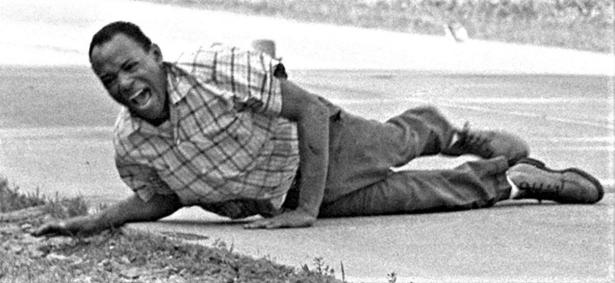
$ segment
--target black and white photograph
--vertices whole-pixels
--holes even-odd
[[[338,282],[342,283],[503,282],[615,282],[615,1],[607,0],[0,0],[0,282]]]

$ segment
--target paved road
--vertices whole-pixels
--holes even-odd
[[[396,272],[400,279],[419,281],[585,281],[613,276],[613,186],[604,201],[595,206],[538,205],[534,202],[504,203],[492,209],[450,213],[320,220],[315,227],[307,229],[272,231],[245,231],[239,224],[196,209],[185,209],[159,223],[130,225],[137,228],[167,233],[175,230],[208,238],[201,243],[212,244],[217,238],[233,245],[236,251],[258,257],[267,256],[279,262],[297,266],[321,257],[336,270],[342,261],[347,276],[356,281],[385,281],[387,272]],[[613,129],[608,78],[591,76],[454,75],[438,73],[402,71],[291,71],[291,76],[312,91],[327,97],[350,111],[381,120],[410,107],[428,103],[437,105],[454,121],[460,124],[467,120],[477,127],[502,128],[519,133],[532,145],[533,155],[557,167],[576,166],[585,168],[606,183],[613,184]],[[1,130],[0,171],[27,191],[38,185],[43,193],[82,194],[94,203],[116,201],[131,194],[118,179],[113,167],[110,128],[117,110],[85,67],[52,69],[0,68],[0,91],[10,108],[0,107]],[[438,168],[452,166],[466,159],[427,158],[410,163],[409,168]]]
[[[161,222],[131,226],[162,232],[178,231],[209,244],[219,238],[234,246],[235,250],[255,256],[265,256],[292,265],[310,263],[314,257],[321,257],[339,273],[339,263],[343,262],[347,277],[359,282],[386,281],[386,273],[399,273],[399,282],[458,281],[553,281],[614,281],[614,236],[613,152],[615,141],[613,107],[613,55],[475,41],[458,44],[443,38],[321,25],[308,25],[289,21],[155,5],[123,0],[92,1],[3,0],[0,4],[0,113],[0,172],[27,191],[33,191],[38,185],[43,193],[82,194],[93,203],[117,201],[131,194],[119,180],[113,167],[110,129],[117,110],[86,66],[85,48],[93,31],[111,20],[126,19],[138,22],[160,43],[168,59],[176,56],[183,46],[211,41],[220,41],[241,44],[259,37],[274,38],[291,71],[291,76],[309,89],[325,96],[353,112],[381,120],[408,107],[428,103],[436,104],[456,123],[471,122],[474,127],[503,128],[519,133],[531,143],[534,155],[557,167],[574,165],[585,168],[610,186],[604,201],[593,206],[538,205],[534,202],[504,203],[492,209],[451,213],[351,218],[322,220],[310,229],[267,231],[244,231],[239,224],[195,209],[184,209]],[[414,168],[452,167],[461,160],[431,158],[418,160],[409,165]],[[330,70],[321,72],[296,70],[309,68]]]
[[[613,101],[610,95],[608,78],[592,76],[454,75],[438,73],[403,71],[291,71],[291,76],[311,91],[322,95],[351,111],[378,120],[383,120],[410,107],[425,104],[435,104],[454,122],[461,126],[467,120],[476,128],[499,128],[518,133],[532,145],[533,156],[544,160],[555,167],[578,166],[585,168],[608,184],[613,184],[613,126],[612,117]],[[0,88],[5,104],[0,110],[1,165],[4,173],[20,184],[30,187],[39,186],[46,191],[80,192],[109,200],[125,190],[113,171],[110,127],[114,121],[117,109],[88,69],[84,67],[46,69],[42,68],[0,68]],[[427,159],[418,161],[415,167],[430,167],[456,164],[455,160]],[[92,177],[112,186],[111,192],[97,190],[98,182],[91,182]],[[63,174],[57,174],[58,168],[65,168]]]
[[[568,206],[552,204],[539,204],[530,201],[520,203],[504,202],[491,209],[448,213],[330,219],[321,220],[312,228],[279,231],[254,230],[243,230],[240,222],[228,222],[204,213],[197,209],[187,210],[155,225],[139,224],[130,226],[173,236],[179,228],[184,235],[174,235],[187,238],[192,242],[211,244],[220,239],[233,246],[235,251],[259,257],[268,257],[276,261],[294,266],[305,264],[310,265],[315,257],[321,257],[340,274],[340,262],[344,267],[345,273],[351,282],[386,282],[386,273],[397,272],[400,282],[607,282],[613,278],[613,214],[614,196],[611,192],[601,204],[593,206]],[[195,240],[195,235],[205,236],[209,239]]]

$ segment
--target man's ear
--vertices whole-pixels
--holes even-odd
[[[154,55],[154,58],[157,63],[162,63],[163,59],[162,51],[161,50],[157,44],[152,44],[150,49],[150,53]]]

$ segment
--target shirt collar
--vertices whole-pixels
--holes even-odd
[[[196,83],[193,77],[188,75],[186,71],[176,65],[169,63],[165,62],[164,65],[167,77],[167,91],[172,105],[176,104],[184,98],[192,89]]]
[[[127,137],[134,133],[139,132],[147,134],[165,136],[171,136],[168,130],[171,121],[167,120],[157,127],[152,125],[141,118],[133,115],[130,112],[127,107],[122,107],[122,108],[115,126],[117,133],[121,136]]]

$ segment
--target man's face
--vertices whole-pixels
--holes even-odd
[[[91,53],[90,60],[94,71],[99,78],[110,95],[119,103],[129,108],[132,113],[154,124],[158,124],[168,118],[168,111],[165,105],[167,100],[166,87],[166,77],[162,62],[162,56],[160,50],[156,45],[152,45],[149,50],[145,50],[136,42],[126,35],[119,33],[109,41],[94,47]]]

